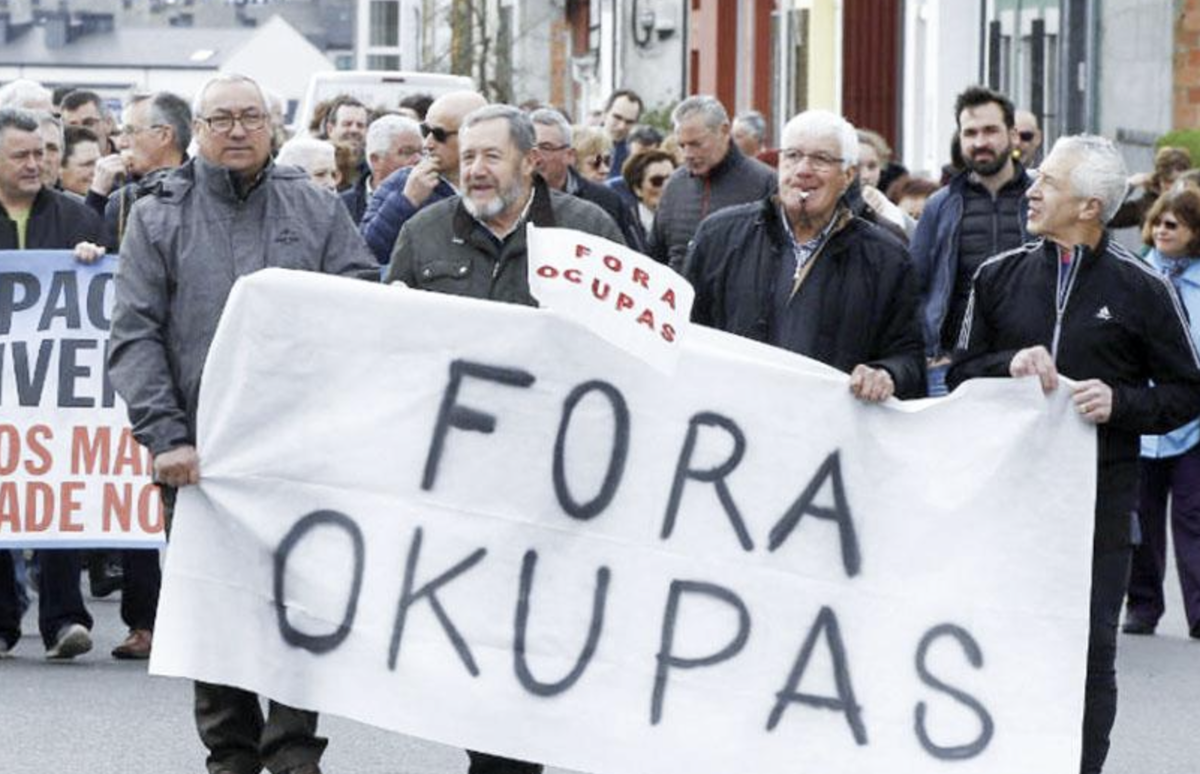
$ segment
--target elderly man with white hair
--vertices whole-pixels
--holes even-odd
[[[49,114],[54,113],[53,96],[51,91],[42,86],[39,82],[28,79],[17,79],[6,84],[0,88],[0,108],[11,108],[22,109]]]
[[[1127,584],[1131,557],[1131,515],[1135,509],[1140,435],[1167,433],[1200,415],[1200,364],[1173,282],[1137,259],[1106,232],[1105,226],[1125,196],[1127,171],[1119,153],[1110,141],[1093,135],[1061,138],[1040,168],[1027,194],[1029,204],[1028,230],[1041,239],[988,259],[977,270],[948,383],[951,388],[971,377],[1038,377],[1045,392],[1067,389],[1082,419],[1097,426],[1099,454],[1091,587],[1090,620],[1081,774],[1097,774],[1102,771],[1117,707],[1115,663],[1118,619]],[[1070,385],[1060,384],[1059,374],[1074,380]]]
[[[309,137],[297,137],[285,142],[280,149],[276,159],[277,164],[298,167],[308,174],[309,180],[316,186],[336,193],[340,178],[336,162],[336,148],[331,142]]]
[[[366,163],[370,171],[370,175],[361,175],[352,187],[339,194],[356,224],[360,223],[373,194],[393,172],[399,169],[413,166],[423,158],[423,141],[419,123],[405,116],[389,114],[378,118],[370,124],[367,130],[365,144]]]
[[[808,356],[849,373],[848,389],[859,399],[873,403],[893,396],[918,397],[924,394],[924,354],[918,315],[918,278],[906,250],[893,236],[852,213],[844,197],[856,174],[858,142],[854,127],[839,115],[814,109],[792,118],[784,129],[779,157],[778,194],[718,212],[702,222],[687,258],[685,273],[697,291],[692,313],[694,321]]]

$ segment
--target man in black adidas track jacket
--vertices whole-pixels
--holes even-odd
[[[1200,365],[1181,305],[1170,283],[1108,237],[1103,226],[1124,196],[1126,171],[1118,151],[1103,138],[1080,136],[1060,139],[1029,191],[1029,231],[1043,239],[991,258],[978,269],[948,383],[952,389],[966,379],[984,376],[1038,376],[1046,392],[1058,388],[1058,373],[1078,381],[1072,398],[1082,417],[1098,427],[1098,476],[1082,774],[1098,774],[1102,769],[1116,712],[1115,654],[1118,617],[1129,577],[1131,517],[1135,506],[1140,434],[1165,433],[1200,416]]]

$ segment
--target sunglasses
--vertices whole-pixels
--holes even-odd
[[[1179,226],[1178,222],[1173,221],[1169,221],[1165,219],[1158,220],[1154,225],[1159,226],[1169,231],[1175,231]]]
[[[668,178],[668,175],[655,175],[647,178],[646,182],[650,187],[657,188],[662,186]]]
[[[457,130],[451,131],[442,127],[432,126],[426,123],[421,123],[419,127],[422,138],[427,138],[432,136],[435,141],[444,144],[449,138],[458,134]]]
[[[1035,132],[1031,131],[1021,131],[1017,133],[1019,138],[1022,142],[1032,142],[1035,137]]]
[[[587,158],[586,163],[591,166],[597,168],[601,166],[611,166],[612,154],[597,154]]]

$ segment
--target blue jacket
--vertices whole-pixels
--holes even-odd
[[[929,198],[909,244],[909,250],[920,279],[922,291],[922,323],[927,357],[934,357],[939,354],[942,327],[949,309],[958,269],[959,230],[964,208],[964,193],[969,173],[961,173]],[[1027,201],[1022,200],[1020,211],[1021,229],[1026,230],[1028,209]]]
[[[1164,458],[1181,455],[1195,447],[1200,441],[1200,419],[1195,419],[1165,435],[1144,435],[1141,440],[1141,456],[1145,458]],[[1193,342],[1200,344],[1200,258],[1189,257],[1189,264],[1180,276],[1177,286],[1180,298],[1189,317],[1189,329]],[[1167,274],[1168,260],[1152,249],[1143,259],[1162,274]]]
[[[363,215],[360,227],[361,233],[369,247],[382,266],[388,264],[401,227],[418,211],[436,202],[456,195],[454,188],[446,179],[441,179],[431,194],[420,207],[416,206],[402,193],[412,168],[406,167],[396,171],[385,180],[371,198]]]

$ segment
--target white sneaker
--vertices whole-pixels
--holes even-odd
[[[46,658],[50,660],[65,660],[72,659],[91,650],[93,645],[88,629],[80,624],[74,623],[65,626],[59,630],[58,636],[55,642],[46,652]]]

